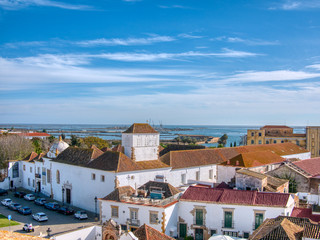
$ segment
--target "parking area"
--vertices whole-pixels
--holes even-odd
[[[95,220],[95,214],[93,213],[87,212],[89,219],[81,220],[76,219],[73,215],[66,215],[47,209],[43,206],[36,205],[33,201],[28,201],[23,198],[14,197],[14,192],[9,192],[8,195],[0,196],[0,201],[6,198],[10,198],[13,202],[18,203],[22,205],[22,207],[27,206],[33,210],[31,215],[24,215],[21,214],[16,211],[11,210],[7,207],[0,204],[0,213],[5,216],[11,215],[13,221],[21,222],[21,225],[14,226],[1,228],[1,230],[8,230],[26,233],[27,234],[37,236],[42,235],[43,237],[47,236],[47,231],[49,227],[51,231],[50,235],[53,235],[62,233],[73,230],[76,230],[80,228],[91,226],[98,223]],[[44,212],[48,217],[48,221],[44,222],[38,222],[33,219],[32,214],[37,213],[40,212]],[[22,232],[22,228],[25,223],[32,223],[35,231],[30,233]],[[47,202],[57,202],[47,197]],[[23,191],[27,193],[31,193],[22,189],[17,189],[17,191]],[[82,210],[71,206],[75,211]],[[62,203],[58,202],[59,203],[62,207]]]

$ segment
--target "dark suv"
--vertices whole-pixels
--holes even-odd
[[[48,202],[50,203],[46,203],[45,202],[44,207],[50,210],[57,210],[61,207],[60,206],[58,203],[54,202]]]
[[[71,208],[64,206],[60,207],[57,211],[57,212],[67,215],[72,215],[74,212],[75,211]]]

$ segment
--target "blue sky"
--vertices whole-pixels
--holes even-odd
[[[265,1],[247,0],[210,0],[206,1],[180,0],[160,1],[142,0],[66,1],[36,0],[0,0],[0,123],[87,123],[91,124],[144,122],[148,119],[165,124],[248,125],[278,124],[297,125],[320,125],[320,39],[320,0],[292,0]]]

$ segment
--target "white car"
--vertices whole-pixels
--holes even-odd
[[[7,206],[9,206],[12,202],[13,201],[9,198],[5,199],[4,199],[1,201],[2,205]]]
[[[48,218],[45,213],[41,212],[37,213],[32,215],[33,219],[39,222],[46,221],[48,220]]]
[[[26,194],[24,197],[25,200],[31,201],[35,200],[35,196],[32,194]]]
[[[84,211],[77,211],[74,215],[74,217],[80,219],[78,220],[87,219],[88,218],[87,213]]]

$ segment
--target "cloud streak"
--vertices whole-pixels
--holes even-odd
[[[268,8],[271,10],[283,10],[287,11],[298,10],[302,10],[311,9],[320,8],[320,2],[317,0],[306,0],[302,1],[298,0],[285,0],[287,1],[283,1],[275,6]]]
[[[18,10],[31,6],[35,6],[54,7],[72,10],[88,10],[93,9],[89,6],[85,5],[75,5],[62,2],[47,0],[16,0],[18,1],[12,0],[0,0],[0,7],[1,7],[6,10]]]
[[[252,46],[264,46],[275,45],[279,45],[279,42],[277,41],[267,41],[259,39],[245,39],[237,37],[233,37],[219,36],[221,37],[217,37],[210,40],[215,41],[223,41],[231,43],[241,43]]]
[[[100,46],[122,46],[143,45],[148,45],[161,42],[171,42],[176,40],[175,38],[168,36],[151,36],[153,37],[143,38],[129,38],[125,39],[115,38],[109,39],[103,38],[91,40],[81,41],[76,42],[75,44],[85,47]]]

